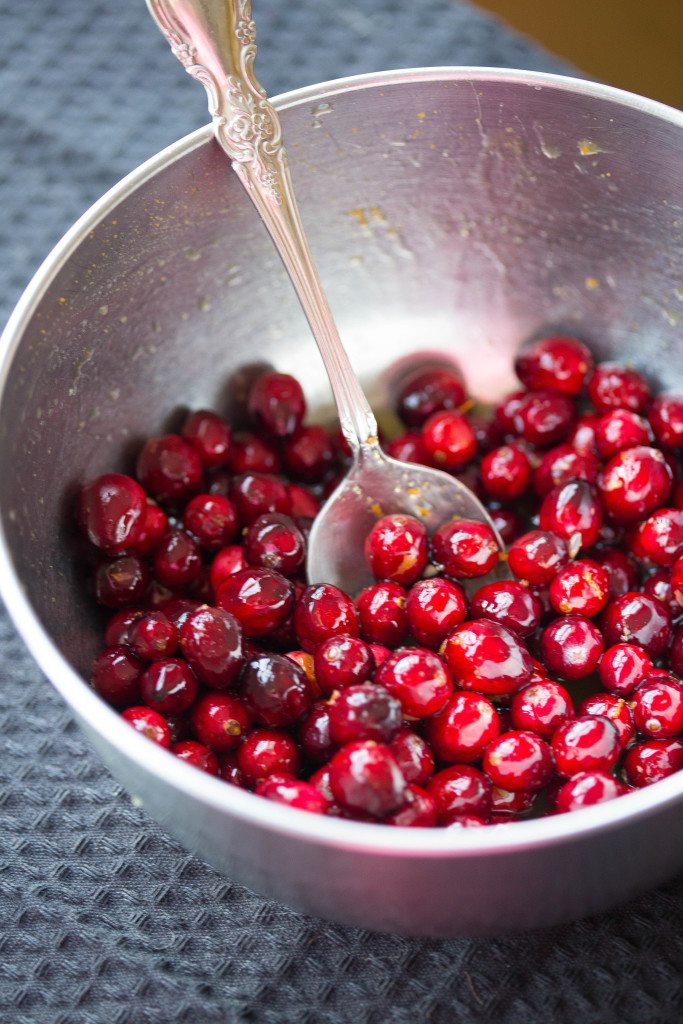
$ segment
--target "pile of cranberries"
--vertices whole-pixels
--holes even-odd
[[[376,582],[352,596],[331,585],[308,586],[303,571],[311,522],[350,457],[343,436],[306,423],[302,387],[289,375],[270,371],[255,381],[247,398],[251,432],[236,432],[214,411],[189,414],[180,433],[150,438],[139,452],[134,476],[108,473],[84,485],[77,518],[91,546],[95,600],[111,612],[92,672],[93,687],[132,727],[200,770],[284,804],[316,813],[399,826],[471,827],[575,810],[656,782],[683,768],[683,397],[652,394],[646,380],[631,367],[594,362],[586,346],[572,337],[547,337],[526,348],[515,364],[521,385],[486,416],[472,413],[460,378],[448,368],[419,369],[405,380],[396,405],[406,431],[386,445],[390,455],[457,473],[481,496],[509,550],[502,556],[492,531],[482,523],[454,519],[428,537],[423,524],[407,515],[380,518],[365,542],[365,556]],[[506,556],[514,581],[474,584],[489,573]]]

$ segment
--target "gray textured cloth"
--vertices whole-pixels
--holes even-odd
[[[4,615],[0,614],[1,693],[0,710],[0,1015],[1,1024],[121,1024],[133,1022],[354,1024],[412,1024],[417,1021],[528,1024],[581,1020],[588,1024],[669,1024],[680,1018],[681,883],[672,883],[609,915],[548,932],[489,941],[419,941],[371,934],[305,918],[235,886],[183,851],[132,805],[89,749],[61,702],[28,657]],[[175,63],[140,1],[28,0],[10,5],[1,1],[3,54],[0,126],[0,248],[0,315],[6,316],[40,259],[89,203],[145,157],[206,121],[204,96]],[[481,64],[561,71],[559,63],[475,9],[445,0],[290,0],[255,0],[261,46],[258,74],[271,92],[356,72],[423,64]]]

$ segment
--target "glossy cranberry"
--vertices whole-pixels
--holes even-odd
[[[142,700],[150,707],[165,714],[177,715],[187,711],[193,703],[197,695],[198,689],[197,679],[188,664],[181,659],[170,658],[153,662],[144,672],[140,681],[140,689]]]
[[[663,739],[653,739],[634,745],[628,752],[624,761],[624,774],[629,784],[638,788],[653,784],[683,769],[683,741],[676,738],[667,738]]]
[[[370,681],[375,671],[375,660],[370,648],[365,642],[354,637],[344,636],[335,636],[326,640],[316,648],[314,656],[315,676],[321,692],[329,695],[336,690],[341,690],[354,685]]]
[[[413,720],[425,718],[438,712],[444,705],[452,693],[453,684],[448,670],[439,656],[431,650],[417,647],[399,648],[385,660],[375,673],[375,683],[384,687],[390,693],[399,700],[405,717]]]
[[[253,658],[247,663],[242,673],[241,684],[241,695],[258,724],[268,727],[279,727],[292,724],[300,720],[311,707],[314,694],[307,676],[293,661],[285,656],[265,652]]]
[[[582,701],[578,709],[579,716],[601,716],[610,720],[617,730],[622,750],[627,747],[635,736],[635,728],[632,714],[628,704],[623,698],[611,693],[598,693],[589,696]]]
[[[589,619],[579,615],[557,617],[541,634],[541,657],[548,671],[564,679],[573,680],[584,678],[596,670],[604,648],[603,638],[599,630]]]
[[[321,504],[319,500],[306,487],[290,483],[287,487],[291,505],[291,516],[296,522],[301,519],[313,520],[320,510]]]
[[[149,574],[146,564],[134,555],[123,555],[114,559],[101,562],[95,571],[95,597],[98,603],[108,608],[118,608],[138,604],[143,600],[149,581]]]
[[[577,451],[583,453],[595,453],[595,430],[599,421],[600,416],[593,414],[585,414],[578,419],[567,437],[566,442],[570,445]]]
[[[582,559],[570,563],[562,568],[551,583],[549,590],[551,604],[555,611],[561,614],[579,614],[592,617],[598,614],[607,603],[609,596],[609,576],[607,570],[591,559]]]
[[[629,592],[608,604],[603,619],[603,632],[607,644],[630,643],[642,648],[652,659],[661,656],[667,648],[671,638],[671,620],[668,610],[659,602],[643,594],[635,592]]]
[[[623,451],[637,446],[650,445],[653,440],[653,433],[648,421],[634,412],[619,408],[610,411],[600,418],[595,430],[595,443],[598,453],[602,459],[608,459]]]
[[[487,746],[498,736],[500,729],[499,719],[493,704],[485,697],[480,694],[468,692],[459,692],[452,695],[442,710],[425,723],[425,735],[437,759],[446,763],[467,763],[479,760]]]
[[[289,514],[291,507],[291,501],[286,485],[275,477],[264,474],[246,473],[234,478],[231,484],[229,496],[236,508],[239,519],[243,525],[249,526],[265,513],[278,513]]]
[[[314,765],[326,764],[332,756],[336,747],[330,736],[330,723],[329,706],[327,702],[321,701],[314,705],[301,723],[298,734],[300,745],[306,759]]]
[[[253,421],[259,429],[276,438],[285,438],[290,436],[301,426],[306,412],[306,404],[301,384],[293,377],[285,373],[270,372],[260,376],[251,387],[248,400],[248,411]]]
[[[423,646],[437,649],[451,630],[455,628],[463,622],[467,613],[466,601],[462,590],[458,585],[446,579],[436,577],[419,581],[411,588],[406,601],[406,610],[410,633]]]
[[[366,562],[377,580],[387,580],[407,586],[415,582],[422,574],[427,564],[428,556],[428,546],[427,533],[424,525],[410,515],[396,514],[383,517],[375,524],[365,540],[364,553]]]
[[[493,430],[502,437],[507,437],[511,435],[521,435],[523,426],[520,414],[527,400],[528,391],[521,390],[510,393],[495,407],[493,419]]]
[[[490,527],[485,523],[474,520],[460,519],[442,525],[435,532],[432,538],[432,551],[434,560],[441,565],[446,573],[457,578],[469,579],[487,575],[498,563],[500,551],[496,537]]]
[[[523,384],[530,390],[549,389],[570,396],[576,396],[581,393],[587,377],[593,369],[593,361],[589,349],[576,338],[564,336],[553,336],[538,340],[523,350],[515,361],[515,371]]]
[[[201,606],[199,602],[193,599],[178,597],[172,597],[169,599],[165,600],[160,603],[159,608],[176,627],[179,632],[187,617],[194,611]]]
[[[672,568],[671,579],[671,587],[673,595],[681,607],[683,607],[683,556],[679,556]]]
[[[334,467],[336,463],[334,448],[326,431],[321,426],[308,426],[301,428],[283,444],[282,455],[285,468],[290,476],[297,480],[309,483],[319,483]]]
[[[618,731],[614,723],[605,717],[588,715],[576,718],[559,727],[552,738],[551,745],[559,774],[569,777],[581,772],[596,770],[609,771],[617,762],[621,749],[621,745]]]
[[[249,710],[241,699],[233,695],[219,692],[210,692],[199,698],[191,711],[191,725],[198,740],[219,754],[227,753],[237,748],[245,735],[251,728],[253,719]]]
[[[492,502],[487,508],[490,518],[504,545],[509,546],[522,531],[521,518],[518,513],[511,509],[507,508],[496,508]]]
[[[658,508],[665,504],[670,492],[672,483],[672,473],[662,453],[657,449],[645,446],[636,446],[614,456],[605,466],[598,483],[601,498],[607,512],[617,524],[628,523],[647,517]]]
[[[136,471],[138,479],[146,491],[158,501],[176,503],[199,491],[202,480],[202,462],[194,446],[178,435],[171,434],[153,438],[146,442],[138,456]]]
[[[281,460],[277,449],[269,442],[253,433],[243,432],[234,435],[228,462],[228,468],[233,475],[250,474],[279,474],[281,467]]]
[[[531,680],[532,664],[530,656],[514,634],[500,625],[485,619],[477,619],[463,624],[449,635],[443,645],[441,653],[453,677],[462,688],[486,694],[508,694],[514,692]]]
[[[242,788],[245,786],[245,780],[243,774],[238,766],[236,754],[230,753],[219,758],[220,772],[220,777],[225,781]]]
[[[554,533],[546,530],[534,530],[525,534],[513,543],[508,552],[508,566],[517,578],[536,585],[548,583],[553,579],[559,569],[567,562],[569,557],[566,543]]]
[[[509,731],[495,739],[486,749],[483,760],[483,770],[495,786],[511,791],[534,791],[543,787],[549,782],[553,772],[553,759],[549,745],[535,733],[528,731]]]
[[[591,451],[585,452],[578,451],[569,444],[566,443],[555,447],[544,453],[533,474],[533,483],[536,493],[541,497],[545,497],[553,488],[562,486],[573,480],[583,480],[591,484],[596,482],[599,472],[600,464],[598,459]]]
[[[416,785],[408,785],[405,792],[405,803],[399,810],[386,817],[383,822],[386,825],[401,827],[434,827],[437,823],[436,805],[433,798],[427,791]]]
[[[247,560],[250,564],[274,570],[286,576],[293,576],[303,566],[306,548],[304,537],[291,517],[277,513],[269,513],[259,517],[247,530],[244,537],[244,549]]]
[[[327,801],[317,788],[309,783],[297,780],[288,775],[278,774],[272,774],[258,784],[256,788],[257,795],[293,808],[317,814],[325,814],[327,809]]]
[[[403,382],[397,404],[397,413],[409,427],[421,427],[430,416],[437,412],[458,410],[465,402],[466,396],[462,380],[451,370],[439,367],[419,369],[411,373]]]
[[[392,441],[386,447],[386,453],[391,457],[400,461],[428,466],[433,465],[424,445],[421,433],[416,431],[408,431]]]
[[[131,625],[129,633],[129,642],[135,654],[146,661],[154,661],[169,657],[175,652],[178,641],[178,632],[176,627],[162,611],[151,611],[139,618]]]
[[[528,457],[519,446],[507,445],[495,449],[484,456],[482,460],[480,470],[482,483],[486,493],[495,499],[502,501],[512,501],[521,496],[527,489],[531,481],[531,468]]]
[[[657,443],[662,447],[670,449],[677,449],[683,446],[683,397],[671,394],[662,394],[655,398],[648,411],[648,418],[653,430]]]
[[[401,704],[398,699],[382,686],[368,683],[349,687],[334,695],[329,703],[330,735],[333,742],[338,746],[358,741],[373,740],[381,742],[388,742],[397,734],[402,724]]]
[[[671,508],[660,508],[651,515],[640,527],[638,531],[638,538],[639,544],[645,555],[649,560],[660,566],[672,566],[676,560],[683,552],[683,510]]]
[[[466,418],[456,411],[444,411],[435,413],[426,420],[422,429],[422,441],[427,454],[433,465],[446,470],[454,470],[466,465],[476,454],[477,445],[474,433]]]
[[[239,523],[235,507],[229,499],[221,495],[202,494],[194,497],[186,507],[183,517],[183,523],[187,531],[193,534],[199,545],[207,550],[216,551],[229,544],[237,532]]]
[[[164,715],[169,729],[172,744],[177,744],[190,739],[190,723],[188,713],[182,713],[177,715]]]
[[[615,363],[603,362],[597,366],[588,384],[587,391],[591,402],[598,412],[606,413],[613,409],[625,409],[637,413],[642,412],[651,399],[650,389],[643,377],[633,369]]]
[[[389,746],[372,741],[350,743],[335,754],[330,763],[330,788],[335,799],[346,811],[367,813],[376,818],[383,818],[400,808],[406,800],[406,783]]]
[[[683,687],[679,682],[662,677],[646,678],[633,693],[633,715],[636,726],[641,733],[654,738],[666,738],[678,735],[683,729]]]
[[[235,686],[245,661],[245,654],[240,627],[236,618],[224,609],[203,606],[190,613],[186,618],[180,631],[180,646],[183,654],[201,682],[215,689],[225,690]]]
[[[369,644],[375,643],[392,648],[399,646],[404,640],[407,632],[406,591],[396,583],[377,583],[366,588],[358,595],[356,602],[361,634]]]
[[[142,533],[147,505],[147,499],[143,489],[132,477],[111,473],[100,476],[86,484],[80,492],[77,514],[81,528],[91,543],[110,555],[116,555],[134,546]]]
[[[144,609],[137,609],[127,608],[114,613],[109,620],[107,624],[104,636],[106,646],[124,645],[130,645],[130,632],[133,625],[147,613]]]
[[[681,608],[674,596],[671,584],[671,572],[667,569],[660,569],[647,578],[643,584],[642,590],[645,595],[659,602],[665,606],[673,619],[678,618],[681,612]]]
[[[445,823],[454,816],[465,815],[474,815],[484,820],[488,819],[491,810],[492,788],[490,781],[481,771],[468,765],[453,765],[433,775],[427,783],[427,789],[435,802],[439,823]]]
[[[309,653],[302,650],[291,650],[286,652],[285,656],[291,660],[303,671],[311,685],[313,693],[318,694],[321,692],[316,680],[313,656]]]
[[[216,593],[224,581],[234,574],[246,568],[247,564],[243,547],[239,545],[231,545],[220,550],[214,557],[210,567],[210,580],[213,591]]]
[[[568,543],[571,554],[590,547],[598,540],[603,520],[602,509],[596,488],[582,480],[575,480],[553,489],[546,495],[541,506],[539,517],[540,530],[551,531]]]
[[[211,775],[217,776],[221,773],[217,756],[208,747],[192,740],[173,743],[172,752],[183,761]]]
[[[572,700],[567,690],[555,681],[544,679],[531,683],[520,690],[513,696],[510,708],[511,724],[515,729],[531,731],[548,740],[559,726],[574,716],[574,710]]]
[[[144,706],[135,706],[123,711],[121,717],[138,732],[165,749],[169,749],[171,745],[171,738],[169,729],[165,719],[161,714]]]
[[[638,578],[638,573],[634,563],[627,553],[618,548],[606,548],[594,554],[594,560],[607,571],[609,579],[609,590],[611,598],[620,597],[629,591],[635,589]]]
[[[539,791],[527,791],[523,790],[513,791],[494,785],[492,792],[492,823],[495,821],[500,822],[527,814],[533,810],[534,804]]]
[[[294,626],[298,640],[304,650],[313,653],[325,640],[343,635],[358,636],[358,618],[352,600],[338,588],[329,584],[307,586],[297,603],[294,615]]]
[[[169,530],[157,544],[154,554],[153,563],[154,573],[158,581],[167,587],[174,588],[185,586],[197,578],[202,568],[202,558],[197,544],[189,534],[182,530]]]
[[[621,697],[627,697],[651,672],[652,664],[647,654],[641,648],[629,643],[618,643],[608,648],[603,655],[599,668],[601,681],[604,688],[611,693]]]
[[[567,813],[607,801],[626,794],[629,791],[627,787],[605,771],[595,770],[576,773],[558,791],[555,801],[555,806],[558,813]]]
[[[152,552],[158,541],[167,533],[169,526],[168,517],[158,505],[149,499],[144,512],[142,529],[132,549],[135,554],[143,556]]]
[[[95,657],[91,671],[91,679],[94,688],[105,701],[117,709],[140,701],[140,678],[145,666],[127,647],[117,644],[107,647]]]
[[[410,728],[404,727],[398,732],[389,745],[407,783],[424,786],[434,771],[434,760],[430,747],[425,740]]]
[[[256,729],[249,734],[237,751],[237,766],[246,785],[255,787],[266,778],[274,774],[296,775],[299,769],[299,754],[296,744],[289,734],[281,730]]]
[[[214,412],[207,410],[200,410],[188,415],[182,429],[182,437],[190,443],[197,453],[203,465],[208,469],[213,469],[225,465],[231,454],[232,441],[230,427],[224,419]]]
[[[247,568],[231,575],[219,586],[217,594],[217,605],[236,618],[247,637],[255,638],[266,637],[279,627],[283,625],[292,613],[295,603],[294,589],[290,581],[280,574],[269,569],[261,568]]]
[[[541,610],[539,603],[527,586],[514,582],[502,581],[488,584],[480,588],[472,598],[470,604],[470,613],[473,618],[483,618],[497,623],[509,630],[522,639],[531,635],[536,631],[540,622]]]
[[[530,444],[543,449],[554,446],[565,439],[575,421],[575,407],[571,399],[559,393],[548,390],[529,391],[523,398],[518,412],[515,418],[515,432]]]
[[[669,654],[669,664],[671,668],[679,677],[683,677],[683,623],[677,625],[674,631],[673,638]]]

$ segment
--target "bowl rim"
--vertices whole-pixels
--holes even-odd
[[[132,730],[116,711],[105,704],[56,647],[29,602],[13,564],[3,525],[0,519],[0,593],[12,621],[43,673],[85,724],[142,769],[210,809],[283,836],[324,846],[384,856],[449,859],[478,856],[500,856],[587,838],[594,833],[630,825],[683,801],[683,771],[615,800],[567,814],[483,828],[462,830],[391,828],[311,814],[267,800],[197,770]],[[403,69],[346,77],[293,90],[273,98],[276,109],[282,110],[349,92],[432,81],[480,83],[503,82],[538,89],[564,91],[633,108],[683,129],[683,112],[659,102],[603,84],[555,74],[483,67],[435,67]],[[205,125],[158,152],[116,183],[72,225],[38,268],[18,302],[0,338],[0,407],[13,359],[25,329],[45,291],[89,231],[121,201],[163,169],[212,139],[212,125]]]

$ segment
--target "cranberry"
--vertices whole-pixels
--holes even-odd
[[[240,628],[237,619],[231,614],[221,608],[201,607],[187,615],[180,632],[180,644],[182,652],[200,681],[215,689],[222,690],[228,689],[235,685],[245,661],[245,655]]]
[[[516,791],[507,790],[494,785],[492,792],[492,822],[501,823],[521,815],[526,814],[533,810],[535,800],[538,795],[537,791],[526,791],[522,790]]]
[[[556,810],[560,813],[567,813],[610,800],[628,793],[628,788],[605,771],[595,770],[591,771],[580,772],[572,776],[558,791],[555,802]]]
[[[594,559],[599,564],[608,572],[610,597],[614,598],[622,596],[627,592],[634,589],[638,578],[636,566],[628,554],[618,548],[606,548],[595,554]]]
[[[202,568],[202,561],[198,546],[189,534],[181,530],[169,530],[158,543],[155,550],[153,561],[154,572],[158,581],[164,585],[173,588],[185,586],[197,578]]]
[[[467,609],[465,598],[461,589],[457,584],[442,578],[432,578],[419,581],[411,588],[406,601],[406,610],[410,632],[420,645],[437,649],[450,631],[462,623],[466,617]]]
[[[619,734],[613,722],[604,717],[588,715],[573,719],[560,726],[552,737],[551,744],[558,772],[565,776],[573,776],[580,772],[596,770],[609,771],[617,762],[621,749]]]
[[[497,508],[491,503],[487,509],[493,525],[500,537],[504,545],[509,546],[521,532],[521,520],[518,513],[508,508]]]
[[[293,776],[299,771],[299,755],[295,742],[286,732],[279,730],[257,729],[249,734],[237,751],[237,766],[246,784],[254,788],[272,774],[284,774]]]
[[[148,499],[145,509],[142,530],[133,547],[134,553],[138,555],[143,556],[152,552],[157,543],[167,532],[169,526],[168,517],[157,504]]]
[[[679,605],[683,607],[683,555],[677,559],[672,568],[671,581],[671,587],[673,595]]]
[[[200,410],[190,414],[185,421],[182,430],[182,437],[190,443],[199,456],[203,465],[208,469],[218,468],[226,464],[230,456],[232,443],[230,428],[225,420],[214,412],[206,410]]]
[[[629,785],[640,788],[658,782],[683,768],[683,741],[675,737],[665,739],[651,739],[633,746],[628,752],[624,761],[624,772]]]
[[[275,477],[264,474],[246,473],[235,477],[230,486],[230,498],[236,507],[239,519],[244,525],[249,526],[263,514],[275,512],[289,514],[291,507],[291,501],[286,485]]]
[[[177,757],[196,768],[202,770],[211,775],[218,776],[220,772],[218,757],[208,748],[204,745],[192,740],[175,743],[172,747],[172,751]]]
[[[514,634],[498,624],[484,619],[479,619],[464,623],[450,634],[444,643],[441,653],[453,676],[462,688],[488,694],[511,694],[530,681],[532,669],[531,657]]]
[[[236,573],[246,568],[247,564],[243,547],[239,545],[230,545],[217,553],[212,561],[210,569],[210,580],[213,591],[217,592],[223,582]]]
[[[170,731],[163,716],[147,707],[141,706],[135,706],[123,711],[121,717],[138,732],[165,749],[169,749],[171,745]]]
[[[647,420],[633,412],[626,409],[614,409],[600,418],[595,431],[595,442],[598,453],[603,459],[608,459],[623,451],[637,446],[648,445],[653,441],[653,433]]]
[[[595,451],[595,430],[599,421],[600,416],[592,414],[586,414],[578,418],[567,438],[567,444],[571,445],[577,452],[586,453],[591,453]]]
[[[597,615],[606,604],[609,596],[609,576],[607,571],[597,563],[589,559],[575,561],[562,568],[551,583],[549,590],[551,605],[560,614],[580,614],[590,617]]]
[[[673,638],[669,654],[669,663],[671,668],[678,676],[683,677],[683,623],[677,625],[674,631]]]
[[[375,674],[375,683],[383,687],[399,701],[406,718],[413,719],[427,718],[441,709],[452,693],[453,685],[449,672],[439,656],[426,648],[411,647],[398,649],[384,661]]]
[[[175,626],[162,611],[151,611],[136,620],[130,627],[129,642],[135,654],[144,660],[153,661],[169,657],[175,652],[178,641],[178,632]]]
[[[434,753],[439,760],[447,763],[458,762],[473,762],[479,760],[488,744],[498,736],[500,730],[499,719],[493,704],[485,697],[477,693],[459,692],[452,695],[441,711],[426,722],[425,735]]]
[[[520,690],[513,696],[510,709],[512,726],[516,729],[530,731],[548,740],[560,725],[574,716],[574,710],[571,697],[565,688],[555,681],[543,679],[531,683]]]
[[[130,632],[133,625],[146,614],[145,609],[135,609],[125,608],[112,615],[107,624],[105,632],[105,642],[107,646],[122,645],[130,645]]]
[[[422,442],[429,458],[435,466],[449,470],[457,469],[465,465],[475,456],[477,447],[475,435],[466,418],[458,412],[452,411],[435,412],[426,421],[422,429]]]
[[[599,668],[602,685],[609,692],[621,697],[625,697],[631,694],[637,685],[645,679],[651,672],[652,664],[647,654],[641,648],[628,643],[619,643],[608,648],[603,655]]]
[[[200,606],[200,602],[187,598],[172,597],[161,602],[159,608],[176,627],[179,632],[188,616]]]
[[[124,607],[140,603],[144,597],[149,581],[149,573],[146,565],[136,555],[122,555],[117,558],[99,563],[95,575],[95,596],[98,603],[109,608]]]
[[[259,429],[276,438],[285,438],[291,436],[302,424],[306,411],[306,404],[301,384],[293,377],[285,373],[270,372],[260,376],[251,387],[248,400],[248,412]]]
[[[274,630],[283,625],[294,609],[295,599],[294,589],[290,581],[280,574],[269,569],[261,568],[247,568],[231,575],[218,587],[217,604],[236,618],[240,624],[246,636],[254,638],[267,637]]]
[[[538,448],[550,448],[565,439],[575,421],[575,410],[573,401],[564,395],[550,390],[529,391],[523,398],[515,420],[516,431],[524,440]]]
[[[225,781],[233,785],[243,788],[245,784],[245,780],[237,762],[237,757],[235,753],[230,753],[219,758],[220,772],[220,777]]]
[[[594,487],[582,480],[575,480],[551,490],[544,499],[540,509],[539,522],[541,530],[552,531],[567,542],[571,553],[577,553],[579,549],[591,547],[598,539],[603,520],[603,513],[597,493]]]
[[[327,639],[341,635],[358,636],[358,617],[352,601],[342,590],[330,584],[308,586],[297,602],[294,617],[294,626],[298,640],[305,651],[312,652]]]
[[[272,444],[252,433],[243,432],[234,435],[231,450],[228,461],[228,468],[233,475],[249,474],[279,474],[281,467],[281,461],[278,451]]]
[[[365,642],[354,637],[336,636],[326,640],[316,648],[314,656],[315,676],[320,690],[326,694],[371,680],[375,670],[375,660],[371,650]]]
[[[140,690],[143,701],[148,705],[161,712],[176,715],[188,710],[197,696],[198,688],[196,677],[187,663],[180,659],[170,658],[153,662],[142,675],[140,683]]]
[[[570,396],[576,396],[581,393],[585,382],[593,367],[593,361],[589,349],[581,342],[573,337],[553,336],[538,340],[525,349],[515,360],[515,372],[524,385],[530,390],[549,389]]]
[[[187,713],[175,715],[165,715],[166,720],[169,730],[172,744],[177,744],[189,740],[190,734],[190,722]]]
[[[109,555],[116,555],[135,546],[143,531],[147,500],[143,489],[133,478],[120,474],[111,473],[100,476],[86,484],[81,490],[78,505],[78,517],[82,530],[93,544]]]
[[[462,519],[441,525],[435,532],[432,538],[432,550],[434,559],[442,566],[447,574],[459,578],[475,578],[487,575],[498,564],[500,549],[496,538],[490,527],[485,523],[474,520]]]
[[[567,443],[554,447],[544,453],[538,465],[534,471],[533,478],[534,489],[540,497],[545,497],[553,488],[562,486],[573,480],[583,480],[591,484],[595,483],[599,473],[600,463],[596,456],[590,452],[580,452]]]
[[[364,552],[366,562],[377,580],[389,580],[402,585],[409,586],[421,576],[426,566],[428,558],[428,543],[426,528],[412,516],[401,514],[396,514],[383,517],[375,524],[365,540]]]
[[[635,592],[630,592],[608,603],[603,620],[603,631],[606,642],[610,645],[627,642],[642,648],[652,659],[661,656],[667,648],[671,638],[671,620],[668,610],[659,602],[643,594]]]
[[[434,827],[437,823],[436,805],[433,798],[428,792],[416,785],[408,785],[405,792],[405,805],[398,810],[384,819],[384,824],[401,827]]]
[[[639,543],[647,558],[659,566],[671,566],[683,552],[683,510],[670,508],[660,508],[651,515],[639,529]]]
[[[284,465],[289,475],[295,479],[310,483],[320,482],[335,466],[336,459],[333,445],[325,430],[319,426],[309,426],[301,428],[284,443],[282,451]]]
[[[373,740],[387,743],[394,737],[401,727],[402,722],[401,705],[398,699],[382,686],[373,684],[364,684],[349,687],[339,693],[335,694],[329,704],[330,734],[332,741],[339,746],[356,741]]]
[[[399,417],[410,427],[421,427],[429,417],[438,412],[458,410],[465,403],[466,395],[462,381],[454,372],[445,368],[436,367],[428,369],[419,369],[411,373],[404,381],[398,398],[397,409]]]
[[[287,775],[279,774],[272,774],[258,784],[255,791],[258,795],[293,808],[318,814],[325,814],[327,809],[327,801],[317,788],[309,783],[296,780]]]
[[[433,465],[424,445],[421,433],[414,431],[409,431],[389,443],[386,447],[386,453],[391,457],[399,461],[429,466]]]
[[[336,749],[330,735],[330,716],[328,702],[320,701],[312,706],[311,710],[303,720],[299,729],[299,741],[303,752],[307,760],[314,764],[324,764],[330,759]]]
[[[389,745],[407,783],[423,786],[434,772],[434,760],[429,745],[418,735],[407,727],[403,727],[393,739]]]
[[[492,498],[502,501],[512,501],[520,497],[527,489],[531,481],[531,468],[528,457],[519,446],[507,445],[493,450],[483,457],[480,469],[482,483],[485,490]]]
[[[371,644],[375,643],[392,648],[399,646],[405,638],[407,630],[406,591],[397,584],[389,582],[374,584],[364,589],[358,596],[356,603],[361,632],[365,639]]]
[[[483,767],[486,774],[495,786],[512,791],[534,791],[543,787],[549,782],[553,772],[553,758],[548,744],[535,733],[527,731],[511,731],[497,737],[486,749],[483,760]]]
[[[149,439],[139,453],[137,464],[137,477],[144,488],[156,501],[176,503],[199,491],[202,480],[202,462],[195,448],[179,435],[172,434]]]
[[[565,679],[572,680],[584,678],[596,670],[604,648],[603,638],[599,630],[589,619],[579,615],[557,617],[543,632],[541,638],[542,659],[549,671]]]
[[[553,532],[542,530],[534,530],[525,534],[514,542],[508,552],[508,566],[517,578],[531,584],[547,584],[553,579],[560,567],[568,561],[568,553],[566,543]]]
[[[666,738],[675,736],[683,730],[683,688],[679,682],[661,677],[648,678],[639,685],[633,694],[633,712],[635,724],[640,732],[654,738]]]
[[[431,777],[427,785],[427,790],[435,801],[438,819],[441,824],[456,815],[473,815],[485,820],[489,817],[491,809],[492,789],[490,781],[481,771],[468,765],[453,765],[442,770]]]
[[[628,523],[648,516],[665,503],[671,490],[672,473],[662,453],[657,449],[645,446],[636,446],[614,456],[605,466],[598,483],[603,504],[608,513],[616,523]]]
[[[291,515],[297,524],[301,528],[298,520],[303,519],[312,521],[320,510],[321,506],[320,501],[305,487],[295,484],[288,484],[287,488],[291,504]]]
[[[300,720],[311,707],[313,695],[312,687],[305,673],[288,657],[265,652],[253,658],[248,662],[242,673],[241,692],[243,699],[258,724],[268,727],[278,727],[292,724]]]
[[[470,613],[474,618],[483,618],[497,623],[509,630],[522,639],[532,635],[539,626],[541,611],[539,603],[527,587],[515,582],[502,581],[485,585],[471,598]]]
[[[346,811],[367,813],[377,818],[382,818],[399,809],[406,800],[406,784],[389,746],[372,741],[350,743],[336,753],[330,763],[330,788],[335,799]]]
[[[665,569],[661,569],[649,576],[643,585],[643,593],[649,597],[662,603],[667,609],[672,618],[678,618],[681,611],[680,605],[674,596],[671,584],[671,574],[669,570]]]
[[[580,716],[601,716],[610,720],[618,731],[621,748],[625,749],[635,736],[635,728],[631,711],[627,703],[623,698],[613,694],[598,693],[587,697],[579,705],[578,712]]]
[[[648,418],[653,430],[657,443],[662,447],[672,449],[680,448],[683,444],[683,398],[677,395],[663,394],[655,398],[648,411]]]
[[[236,696],[218,692],[210,692],[200,698],[192,709],[191,718],[192,727],[199,741],[220,754],[227,753],[237,748],[244,735],[251,729],[252,717],[244,702]]]
[[[221,495],[202,494],[193,498],[186,507],[183,517],[183,523],[186,529],[193,534],[200,546],[211,551],[215,551],[230,543],[237,531],[239,525],[235,507],[229,499]]]
[[[136,703],[140,698],[139,680],[145,665],[132,654],[130,650],[119,644],[107,647],[96,656],[91,669],[91,679],[95,690],[113,707],[120,708]]]
[[[291,517],[282,514],[270,513],[260,516],[249,528],[244,535],[244,549],[247,560],[250,564],[274,570],[286,576],[292,576],[302,567],[305,557],[306,544],[303,536]]]
[[[636,413],[642,412],[651,399],[650,389],[642,376],[633,369],[609,362],[605,362],[598,365],[588,384],[588,397],[598,412],[606,413],[613,409],[626,409]]]

